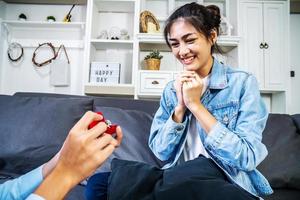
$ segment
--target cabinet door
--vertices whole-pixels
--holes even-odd
[[[286,43],[288,42],[287,37],[288,32],[285,26],[287,22],[287,16],[285,13],[285,2],[280,2],[276,3],[264,3],[264,42],[269,46],[265,48],[264,53],[265,59],[265,89],[284,89],[284,81],[286,78],[285,76],[287,75],[286,71],[288,63],[286,61]]]
[[[261,3],[243,2],[241,7],[242,9],[241,18],[242,16],[242,28],[244,40],[244,54],[245,62],[244,62],[246,70],[254,74],[258,81],[260,88],[264,88],[264,66],[263,61],[264,63],[263,53],[264,49],[260,48],[260,44],[264,41],[263,34],[263,4]]]

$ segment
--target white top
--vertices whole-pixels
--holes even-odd
[[[192,160],[198,157],[199,157],[200,154],[208,158],[210,158],[209,154],[207,152],[204,147],[199,135],[197,128],[197,123],[198,123],[195,117],[193,116],[192,116],[188,129],[187,134],[187,138],[183,151],[183,155],[184,161]],[[203,88],[201,96],[203,95],[203,94],[206,90],[208,86],[210,76],[211,75],[207,76],[203,79]]]

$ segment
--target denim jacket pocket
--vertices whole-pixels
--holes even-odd
[[[230,101],[228,102],[224,102],[210,105],[210,106],[208,109],[211,114],[220,122],[228,128],[233,130],[236,124],[237,117],[239,106],[239,102],[237,101]]]

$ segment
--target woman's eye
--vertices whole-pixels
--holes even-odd
[[[175,48],[179,46],[179,43],[171,43],[171,47]]]
[[[196,39],[189,39],[185,41],[187,42],[186,43],[192,44],[192,42],[193,44]]]

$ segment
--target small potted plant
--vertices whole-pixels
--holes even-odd
[[[47,21],[50,22],[55,22],[56,20],[54,16],[47,16]]]
[[[144,59],[146,63],[146,65],[148,70],[159,70],[160,68],[160,62],[163,57],[158,50],[152,50],[147,56],[146,55]]]

